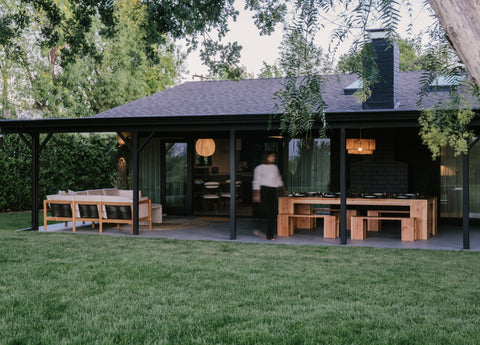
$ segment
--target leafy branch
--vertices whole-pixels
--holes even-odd
[[[444,37],[443,31],[438,24],[429,28],[430,44],[427,48],[426,57],[425,71],[420,80],[421,85],[417,107],[422,111],[419,120],[421,128],[419,133],[424,144],[428,147],[432,154],[432,158],[436,159],[439,155],[442,147],[449,146],[453,149],[456,156],[468,152],[468,147],[475,134],[468,126],[475,116],[475,112],[472,109],[472,104],[479,104],[479,88],[467,74],[465,67],[458,58]],[[445,92],[437,82],[441,76],[448,85],[448,92]],[[427,103],[428,99],[434,98],[433,104]]]
[[[287,77],[282,85],[283,87],[280,91],[276,92],[274,97],[278,100],[282,111],[278,112],[280,117],[280,129],[282,133],[287,134],[291,138],[302,136],[310,140],[313,136],[312,130],[314,125],[318,119],[322,125],[319,135],[321,137],[325,137],[327,124],[324,110],[326,105],[322,98],[322,91],[323,79],[318,75],[314,74],[307,76],[298,78],[294,76]]]

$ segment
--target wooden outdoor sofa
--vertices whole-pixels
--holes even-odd
[[[63,221],[67,227],[67,222],[72,222],[72,231],[76,232],[76,221],[92,222],[92,228],[97,222],[99,225],[99,233],[103,232],[103,224],[117,224],[117,228],[121,224],[133,224],[133,191],[121,191],[109,189],[107,190],[100,190],[52,195],[47,196],[47,200],[44,200],[44,230],[47,230],[47,221]],[[150,231],[152,228],[152,207],[151,200],[147,197],[139,197],[139,221],[148,221]],[[48,207],[51,212],[51,216],[47,215]]]

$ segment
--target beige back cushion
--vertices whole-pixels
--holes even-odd
[[[133,190],[119,190],[119,194],[120,196],[129,197],[131,199],[133,199]],[[142,194],[140,190],[139,192],[139,198],[143,197],[142,196]]]
[[[87,190],[87,194],[90,195],[103,195],[103,190],[101,189],[97,190]]]
[[[103,189],[103,195],[108,196],[119,196],[120,194],[119,195],[119,190],[115,188],[110,188],[112,189]]]
[[[66,195],[61,195],[55,194],[57,195],[47,195],[47,200],[73,200],[73,195],[69,195],[65,194]]]

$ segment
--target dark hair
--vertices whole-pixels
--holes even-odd
[[[275,152],[271,151],[265,151],[262,156],[262,161],[261,159],[262,164],[267,164],[267,160],[268,156],[272,155],[270,154],[275,154]]]

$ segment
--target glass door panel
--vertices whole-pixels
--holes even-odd
[[[439,206],[440,208],[440,217],[449,218],[462,218],[463,188],[462,156],[455,157],[453,149],[449,147],[444,147],[441,151],[441,164],[440,168],[441,182],[441,194]],[[470,218],[480,218],[480,145],[476,144],[469,152],[469,196]]]
[[[175,211],[186,211],[187,206],[188,184],[188,157],[187,142],[165,142],[165,209],[170,212]]]
[[[314,139],[312,143],[306,145],[303,139],[291,139],[289,143],[288,171],[289,191],[294,192],[329,192],[330,178],[330,139]]]

